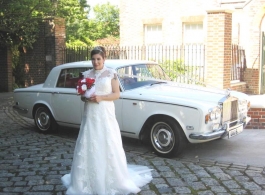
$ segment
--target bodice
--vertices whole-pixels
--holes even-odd
[[[95,79],[95,94],[98,95],[106,95],[112,93],[112,88],[111,81],[115,76],[116,78],[116,74],[115,70],[110,69],[104,66],[103,69],[99,70],[94,70],[94,69],[83,72],[84,78],[91,78]]]

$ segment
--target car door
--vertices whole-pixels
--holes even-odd
[[[70,126],[77,126],[81,124],[81,120],[84,104],[81,100],[79,95],[77,95],[76,90],[77,83],[80,78],[82,78],[82,73],[87,69],[81,68],[68,68],[70,69],[66,69],[62,70],[59,76],[55,90],[52,94],[51,100],[54,112],[54,116],[56,120],[59,124]]]
[[[123,97],[122,100],[122,122],[123,126],[122,133],[127,136],[137,138],[140,131],[146,119],[146,112],[148,112],[148,110],[146,108],[146,102],[134,99],[131,99],[127,97]]]

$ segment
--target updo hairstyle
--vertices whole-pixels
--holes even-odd
[[[106,51],[104,47],[100,46],[97,46],[93,48],[91,52],[91,58],[92,60],[92,56],[96,54],[100,54],[103,58],[106,58]]]

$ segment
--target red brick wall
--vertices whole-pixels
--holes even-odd
[[[61,65],[63,62],[62,48],[65,47],[65,40],[66,36],[65,31],[65,20],[61,18],[55,18],[55,51],[55,65]]]
[[[64,19],[55,18],[55,19],[46,20],[46,21],[40,24],[40,28],[38,41],[34,44],[32,49],[28,49],[24,56],[25,75],[26,74],[25,86],[29,86],[41,83],[43,83],[48,75],[52,68],[58,65],[62,64],[62,60],[61,53],[58,51],[65,46],[65,26]]]
[[[241,92],[246,93],[247,89],[245,88],[247,87],[246,83],[239,83],[237,84],[231,84],[231,85],[230,89],[233,90]]]
[[[259,94],[259,75],[260,77],[259,70],[257,69],[253,69],[247,68],[244,72],[244,79],[247,84],[246,91],[247,94]]]
[[[251,120],[246,127],[246,129],[265,129],[265,108],[251,108],[248,112],[248,114],[251,118]]]
[[[39,26],[39,37],[37,41],[33,44],[33,48],[31,49],[27,49],[24,54],[24,62],[25,82],[25,87],[41,83],[43,82],[47,75],[45,55],[45,27],[44,23],[40,23]]]

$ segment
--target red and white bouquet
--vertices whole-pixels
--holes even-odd
[[[95,89],[94,85],[95,79],[91,78],[86,78],[78,80],[78,83],[76,88],[79,95],[83,95],[87,98],[91,97],[91,95],[95,93]]]

